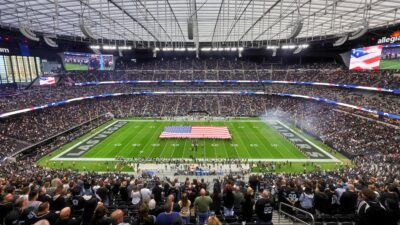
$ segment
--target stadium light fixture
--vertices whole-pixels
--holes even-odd
[[[288,37],[286,38],[289,39],[293,39],[299,35],[302,29],[303,25],[304,24],[300,21],[298,21],[294,26],[293,30],[292,31]]]
[[[51,38],[55,38],[52,36],[43,36],[43,38],[46,44],[50,46],[51,47],[57,48],[58,46],[58,44]]]
[[[309,46],[309,44],[302,44],[298,46],[301,47],[303,49],[310,47]]]
[[[237,48],[236,47],[232,47],[231,49],[230,47],[230,51],[237,51]]]
[[[88,27],[84,19],[85,18],[81,18],[80,20],[80,24],[79,24],[81,31],[87,38],[92,39],[97,39],[96,36],[90,28],[91,27]]]
[[[37,37],[35,33],[34,33],[25,25],[20,25],[19,29],[22,35],[29,39],[34,41],[38,41],[40,40],[39,37]]]
[[[163,50],[161,51],[167,51],[165,52],[169,51],[173,51],[174,49],[170,47],[165,47],[161,49]]]
[[[200,49],[202,50],[200,51],[211,51],[211,48],[209,47],[205,47]]]
[[[239,51],[243,51],[245,49],[243,47],[239,47],[238,49]]]
[[[193,52],[196,51],[196,48],[189,47],[188,49],[187,47],[187,51]]]
[[[334,47],[337,47],[342,45],[345,44],[348,39],[348,34],[345,35],[336,40],[333,44]]]
[[[102,46],[102,49],[105,50],[115,50],[118,48],[116,46],[112,45],[106,45]]]
[[[270,45],[271,46],[267,46],[266,49],[273,50],[280,48],[278,47],[280,46],[276,46]]]
[[[186,51],[186,48],[175,48],[174,51],[180,51],[181,52]]]
[[[218,49],[219,48],[215,47],[210,50],[214,51],[218,51]]]
[[[296,47],[296,45],[283,45],[282,44],[281,49],[295,49]]]
[[[224,51],[224,48],[221,48],[221,47],[216,50],[220,51]]]
[[[368,27],[367,25],[363,25],[365,26],[361,29],[350,34],[350,37],[349,35],[348,40],[355,40],[361,37],[368,32]]]
[[[161,50],[159,49],[161,48],[156,47],[155,49],[154,47],[154,51],[156,51],[156,52]]]
[[[299,47],[295,49],[293,53],[294,54],[298,54],[304,49],[300,47]]]
[[[99,50],[101,47],[98,45],[90,45],[90,48],[93,49]]]
[[[118,46],[118,49],[121,50],[131,50],[132,48],[132,46]]]

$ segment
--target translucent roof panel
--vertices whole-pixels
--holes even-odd
[[[0,7],[0,25],[18,28],[22,25],[30,27],[31,31],[50,34],[85,37],[80,28],[80,21],[84,20],[86,25],[98,39],[137,41],[176,42],[194,42],[188,39],[188,23],[192,20],[194,36],[201,42],[217,42],[264,41],[280,39],[288,39],[299,21],[303,24],[302,29],[297,38],[310,38],[318,36],[324,36],[339,35],[359,30],[363,27],[375,28],[400,22],[400,0],[79,0],[2,0]]]

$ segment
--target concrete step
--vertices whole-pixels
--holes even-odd
[[[276,211],[273,212],[273,217],[272,221],[274,225],[293,225],[294,223],[290,220],[289,219],[282,216],[280,217],[280,221],[278,222],[279,217],[279,213]]]

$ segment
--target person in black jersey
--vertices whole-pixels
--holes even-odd
[[[257,201],[255,205],[255,210],[257,217],[257,224],[264,224],[273,225],[272,220],[273,207],[273,203],[269,198],[269,192],[266,190],[265,189],[262,193],[261,198],[258,200]]]
[[[25,198],[20,198],[16,200],[13,210],[7,214],[7,215],[4,219],[4,224],[7,225],[13,225],[20,224],[20,221],[23,221],[23,213],[26,208],[28,204],[28,200]]]
[[[47,220],[50,224],[51,225],[55,225],[55,223],[59,216],[58,215],[58,214],[53,211],[50,211],[50,205],[48,202],[44,202],[39,205],[37,213],[31,211],[29,215],[28,214],[25,222],[27,223],[25,224],[33,224],[41,220]]]

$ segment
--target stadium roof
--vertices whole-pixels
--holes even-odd
[[[193,41],[188,39],[188,23],[192,21],[194,33],[194,40],[198,37],[199,42],[225,43],[256,42],[266,45],[269,40],[285,40],[293,33],[298,22],[302,22],[302,28],[297,37],[307,41],[312,40],[316,37],[330,37],[356,31],[366,26],[370,29],[400,22],[400,0],[79,0],[2,0],[0,7],[0,20],[3,27],[18,28],[23,25],[35,32],[53,34],[60,36],[85,37],[80,27],[81,20],[98,39],[109,40],[122,40],[138,42],[172,42],[185,43]]]

